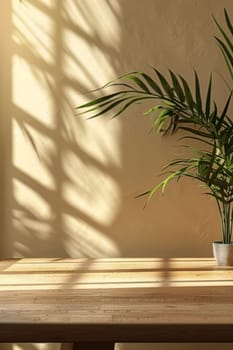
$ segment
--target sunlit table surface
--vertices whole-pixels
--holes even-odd
[[[169,259],[133,258],[127,259],[16,259],[0,261],[0,342],[69,342],[81,344],[78,348],[88,349],[95,344],[102,344],[101,349],[112,349],[115,342],[233,342],[233,267],[217,267],[213,259]]]

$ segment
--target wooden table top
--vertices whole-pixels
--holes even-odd
[[[65,342],[88,341],[141,342],[184,341],[201,342],[205,341],[216,342],[233,342],[233,267],[216,267],[213,259],[122,259],[28,259],[6,260],[0,261],[0,342]]]

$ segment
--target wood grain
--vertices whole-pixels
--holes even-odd
[[[216,267],[213,259],[20,259],[0,261],[0,342],[96,342],[197,342],[233,342],[233,268]]]

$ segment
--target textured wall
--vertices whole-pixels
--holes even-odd
[[[169,187],[165,195],[158,194],[148,207],[144,209],[145,199],[135,199],[136,195],[142,192],[159,180],[158,174],[167,160],[180,152],[176,145],[176,137],[166,138],[150,133],[150,120],[144,116],[142,107],[132,108],[125,117],[113,120],[102,118],[90,122],[74,115],[74,107],[94,95],[85,93],[128,71],[137,70],[150,71],[151,64],[165,73],[168,68],[181,73],[191,81],[194,67],[199,71],[204,88],[210,73],[214,71],[216,100],[221,103],[226,95],[226,90],[218,74],[226,75],[223,60],[213,38],[217,31],[212,19],[212,13],[223,22],[223,8],[233,11],[232,0],[65,0],[1,0],[0,5],[1,22],[4,27],[0,34],[1,50],[1,139],[0,160],[3,170],[0,175],[2,204],[0,219],[2,223],[1,254],[5,257],[59,256],[86,257],[98,256],[153,257],[184,256],[188,257],[211,256],[211,241],[219,238],[220,228],[216,206],[214,202],[201,194],[202,190],[197,182],[184,181]],[[128,345],[118,345],[122,349],[170,349],[172,345]],[[193,349],[201,345],[184,345],[188,349]],[[207,349],[209,345],[202,345],[203,349]]]

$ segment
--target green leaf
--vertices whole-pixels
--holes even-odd
[[[159,109],[163,109],[164,107],[160,105],[157,105],[150,108],[150,109],[145,112],[144,111],[144,115],[155,114]]]
[[[224,13],[226,22],[229,29],[232,35],[233,35],[233,27],[231,21],[229,17],[226,9],[224,7]]]
[[[151,200],[151,199],[156,192],[157,192],[160,187],[162,187],[163,183],[162,181],[161,183],[160,183],[155,186],[150,190],[148,192],[148,201]]]
[[[128,75],[126,75],[125,78],[129,79],[135,82],[141,89],[147,93],[150,93],[149,89],[147,87],[143,82],[143,81],[134,75],[132,74]]]
[[[119,83],[111,83],[107,84],[104,88],[115,87],[121,88],[121,87],[125,88],[125,87],[130,89],[129,91],[132,91],[139,92],[135,87],[126,83],[121,82]],[[127,91],[128,90],[121,90],[123,91]]]
[[[229,107],[232,96],[232,92],[231,92],[227,100],[221,115],[219,118],[217,125],[217,128],[220,128],[225,117]]]
[[[170,115],[171,111],[166,109],[164,109],[159,115],[157,118],[157,120],[153,123],[152,128],[155,128],[156,127],[158,132],[161,132],[165,121],[167,120]]]
[[[184,136],[179,138],[179,140],[186,139],[192,139],[197,141],[202,142],[211,146],[212,146],[212,143],[209,142],[204,138],[192,136],[188,135],[190,136]]]
[[[181,86],[175,74],[170,70],[169,70],[173,84],[173,86],[177,96],[182,103],[185,101],[185,96]]]
[[[177,171],[171,174],[163,181],[162,188],[162,189],[163,194],[169,182],[173,179],[181,174],[181,172],[179,171]]]
[[[75,108],[77,109],[81,109],[89,107],[96,105],[98,105],[103,102],[106,101],[111,100],[112,98],[125,93],[125,91],[121,91],[121,92],[112,93],[112,94],[101,97],[93,100],[77,107]]]
[[[169,84],[165,78],[159,71],[154,68],[153,69],[157,75],[159,79],[164,90],[171,99],[175,98],[174,97],[174,95],[172,89]]]
[[[202,137],[212,139],[211,135],[202,131],[191,128],[180,126],[179,129],[181,129],[197,135]]]
[[[226,64],[232,80],[233,80],[233,67],[231,63],[230,65],[230,63],[227,56],[224,51],[222,47],[220,47],[220,49],[224,57]]]
[[[216,37],[215,38],[217,41],[219,45],[223,50],[229,61],[231,66],[233,65],[233,57],[229,50],[223,41]]]
[[[211,173],[212,169],[212,168],[214,164],[216,157],[216,151],[217,149],[216,142],[214,142],[213,148],[211,156],[209,163],[208,169],[208,173],[207,177],[208,179]]]
[[[199,79],[197,73],[195,69],[195,87],[196,99],[196,103],[197,109],[200,114],[204,114],[202,112],[202,101],[200,87]]]
[[[176,177],[178,172],[175,172],[170,175],[165,179],[161,182],[155,186],[150,190],[146,193],[148,193],[148,199],[149,201],[158,190],[160,188],[162,188],[162,192],[164,192],[167,185],[169,181]]]
[[[179,76],[182,82],[185,94],[185,99],[187,104],[191,111],[193,111],[194,105],[194,103],[191,91],[188,85],[188,84],[184,78],[180,75]]]
[[[208,162],[204,159],[201,158],[199,161],[198,168],[198,172],[200,176],[204,179],[208,178],[209,171],[208,166]]]
[[[118,100],[114,102],[109,105],[105,109],[101,110],[97,113],[88,118],[88,119],[92,119],[102,115],[106,113],[111,110],[112,110],[118,105],[126,100],[127,100],[127,98],[123,98],[123,99]]]
[[[213,18],[215,22],[215,23],[223,36],[228,46],[233,53],[233,46],[232,41],[231,41],[226,33],[219,24],[215,18],[214,16]],[[229,17],[228,18],[229,20]]]
[[[211,94],[212,90],[211,92],[212,86],[212,75],[209,80],[208,91],[207,90],[206,105],[205,111],[206,119],[208,120],[210,115],[211,103]]]
[[[136,102],[138,102],[144,100],[154,98],[151,96],[152,97],[148,96],[142,96],[144,97],[139,97],[129,100],[117,113],[112,116],[112,118],[114,118],[121,114],[127,109],[128,109],[128,107]]]
[[[215,184],[215,182],[217,178],[217,177],[222,171],[223,169],[224,171],[224,165],[226,164],[222,163],[224,164],[220,164],[217,169],[212,172],[212,175],[209,180],[209,185]]]
[[[102,113],[99,115],[103,114],[105,105],[106,106],[109,106],[114,103],[118,101],[126,101],[132,99],[136,97],[141,96],[141,93],[134,93],[127,94],[129,93],[124,93],[121,95],[117,96],[99,104],[94,105],[93,107],[84,109],[84,111],[81,111],[80,114],[89,114],[94,113],[94,111],[100,110],[98,111]],[[114,108],[116,106],[113,106],[113,110]],[[144,95],[143,95],[144,97],[146,96]]]
[[[211,124],[216,125],[216,121],[218,116],[218,112],[216,103],[214,101],[214,109],[212,113],[210,115],[209,119]]]
[[[144,78],[146,81],[156,93],[162,96],[163,96],[163,95],[162,91],[157,83],[149,76],[145,73],[140,73]]]

